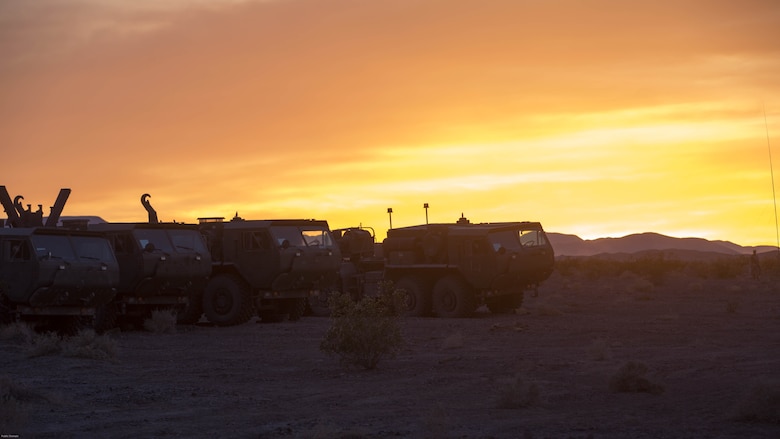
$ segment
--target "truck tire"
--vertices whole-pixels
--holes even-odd
[[[515,294],[498,296],[499,297],[492,297],[486,300],[486,305],[491,312],[495,314],[502,314],[511,313],[522,305],[523,299],[523,292]]]
[[[433,291],[433,311],[439,317],[449,318],[460,317],[470,317],[476,309],[476,300],[471,288],[462,280],[453,276],[447,276],[438,280],[435,285]]]
[[[238,325],[247,322],[254,313],[254,308],[250,289],[239,279],[230,275],[218,275],[209,281],[204,291],[203,298],[203,311],[210,322],[220,326],[227,326]]]
[[[431,297],[428,285],[421,278],[412,276],[404,276],[394,283],[394,290],[402,290],[406,293],[405,303],[406,307],[405,312],[406,315],[420,317],[431,315]]]

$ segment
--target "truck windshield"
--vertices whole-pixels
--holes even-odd
[[[153,245],[153,249],[161,250],[169,253],[173,251],[172,245],[165,230],[159,229],[135,229],[133,233],[139,244],[142,249],[146,249],[149,244]]]
[[[493,246],[494,250],[497,251],[501,248],[510,249],[521,247],[534,247],[547,245],[546,237],[543,231],[539,230],[505,230],[503,231],[493,232],[488,234],[488,238]]]
[[[289,246],[296,247],[326,247],[328,248],[333,246],[333,241],[329,231],[323,228],[290,226],[274,226],[269,229],[278,246],[282,246],[286,241]]]
[[[77,258],[68,236],[62,235],[34,235],[30,238],[35,248],[36,256],[40,258],[48,257],[66,260],[76,260]]]
[[[170,230],[169,233],[174,246],[178,252],[193,252],[206,253],[207,251],[201,234],[194,230]]]
[[[109,241],[105,239],[96,237],[91,237],[75,236],[72,240],[79,258],[96,260],[106,262],[114,262],[115,260],[114,254],[111,248]]]

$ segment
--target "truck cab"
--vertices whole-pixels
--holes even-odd
[[[0,321],[8,322],[18,317],[34,318],[39,317],[55,317],[67,325],[83,318],[93,318],[99,308],[105,306],[115,298],[120,277],[119,265],[112,251],[109,241],[99,234],[91,232],[44,227],[28,228],[0,228]]]
[[[337,280],[341,257],[326,221],[316,220],[245,220],[237,217],[227,223],[220,218],[200,218],[200,230],[206,238],[213,260],[212,276],[203,296],[203,310],[210,322],[220,325],[233,325],[245,322],[255,313],[264,321],[276,321],[286,316],[293,320],[299,319],[303,314],[308,296],[317,294],[319,289],[332,285]]]
[[[479,305],[484,304],[493,312],[507,312],[521,306],[524,290],[534,287],[551,275],[554,265],[554,252],[539,222],[516,222],[472,224],[464,217],[454,224],[429,224],[389,230],[383,246],[386,261],[384,274],[396,287],[407,291],[408,311],[414,315],[427,315],[431,313],[444,317],[462,317],[470,315]]]
[[[199,293],[205,286],[211,271],[211,258],[202,236],[195,225],[175,223],[102,223],[89,226],[89,230],[99,233],[109,240],[114,251],[119,265],[120,278],[116,300],[116,313],[133,321],[149,317],[153,309],[169,309],[184,312],[191,297],[199,297]],[[194,309],[192,318],[196,321],[200,318],[200,312]]]

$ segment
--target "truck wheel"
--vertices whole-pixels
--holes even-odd
[[[177,324],[194,324],[199,321],[203,313],[203,305],[202,294],[198,293],[194,293],[189,296],[188,301],[184,308],[180,309],[177,314]]]
[[[521,306],[523,301],[523,292],[517,294],[505,295],[490,298],[486,300],[486,305],[491,312],[495,314],[510,313]]]
[[[433,308],[434,312],[437,316],[446,318],[461,317],[467,317],[471,316],[476,308],[476,301],[473,293],[471,289],[464,281],[452,276],[447,276],[438,280],[434,286],[433,295]]]
[[[221,275],[210,280],[205,289],[203,296],[203,311],[210,322],[220,326],[229,326],[241,324],[247,322],[255,314],[250,290],[243,282],[233,276]]]
[[[394,285],[394,290],[403,290],[405,293],[405,303],[406,307],[405,311],[406,315],[419,317],[431,315],[431,298],[426,283],[418,277],[406,276],[398,280]]]

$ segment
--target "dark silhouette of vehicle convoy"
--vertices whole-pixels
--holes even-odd
[[[175,310],[179,323],[195,323],[203,319],[218,326],[240,325],[256,315],[263,322],[300,319],[307,310],[314,315],[327,315],[329,294],[345,292],[355,299],[386,293],[388,286],[406,292],[406,313],[413,316],[468,317],[482,304],[495,313],[511,312],[522,304],[524,293],[549,277],[554,267],[554,252],[539,222],[472,223],[463,217],[453,224],[430,224],[390,229],[383,243],[376,243],[373,229],[361,227],[330,230],[327,221],[298,219],[244,220],[237,215],[228,222],[221,218],[199,218],[199,224],[160,222],[145,193],[140,199],[149,216],[147,223],[94,223],[87,218],[60,218],[70,190],[64,188],[44,223],[43,206],[23,208],[21,195],[12,200],[4,186],[0,186],[0,200],[8,217],[0,226],[0,324],[19,319],[40,320],[62,331],[72,331],[86,325],[101,331],[122,324],[139,324],[155,310]]]

